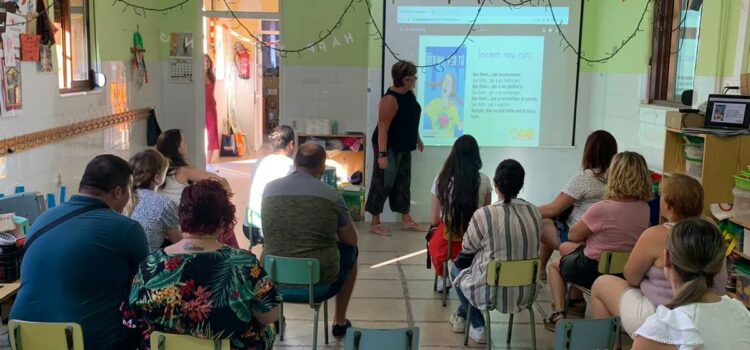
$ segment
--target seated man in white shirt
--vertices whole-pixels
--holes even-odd
[[[272,148],[272,154],[267,156],[260,161],[256,167],[252,179],[252,184],[250,189],[249,202],[244,225],[243,230],[245,234],[251,242],[251,246],[263,243],[263,239],[261,217],[261,205],[263,193],[267,184],[272,181],[289,175],[294,169],[294,163],[291,157],[294,153],[294,140],[295,138],[294,131],[291,127],[284,125],[280,125],[273,130],[269,136],[269,140]]]

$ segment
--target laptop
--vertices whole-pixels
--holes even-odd
[[[710,129],[747,130],[750,126],[750,96],[730,95],[719,95],[713,94],[709,95],[705,117],[704,128]]]

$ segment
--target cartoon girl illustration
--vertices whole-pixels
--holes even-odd
[[[462,103],[458,98],[456,94],[457,90],[457,84],[455,76],[451,73],[446,73],[439,83],[432,83],[429,87],[434,88],[440,85],[441,91],[441,96],[435,98],[426,105],[425,112],[431,125],[432,133],[435,137],[440,137],[453,138],[463,135],[463,122],[458,107]]]

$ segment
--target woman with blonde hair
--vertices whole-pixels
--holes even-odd
[[[724,296],[718,295],[712,288],[717,274],[721,272],[724,264],[726,247],[723,238],[716,225],[700,218],[690,218],[677,223],[668,235],[665,252],[663,254],[664,272],[671,284],[674,296],[666,305],[659,306],[655,313],[635,332],[633,350],[646,350],[733,349],[750,349],[750,313],[740,301]]]
[[[174,244],[182,239],[179,223],[177,205],[168,198],[156,191],[164,183],[169,166],[169,160],[156,150],[146,150],[137,154],[130,159],[129,164],[133,172],[133,194],[131,202],[135,205],[130,217],[139,222],[146,232],[150,253],[158,250],[168,238]]]
[[[604,318],[618,315],[621,319],[623,328],[631,337],[647,318],[654,314],[658,306],[667,304],[673,297],[672,285],[665,275],[663,253],[666,248],[668,234],[675,224],[683,219],[700,216],[703,211],[704,194],[702,186],[696,179],[684,174],[674,174],[663,180],[661,186],[660,213],[668,222],[650,228],[643,232],[633,249],[624,269],[624,279],[616,276],[600,276],[592,286],[592,313],[594,318]],[[725,269],[716,275],[713,282],[714,292],[718,295],[726,294],[727,274]]]
[[[589,289],[600,274],[598,270],[598,261],[603,251],[631,251],[640,235],[649,225],[650,213],[647,201],[652,197],[650,178],[646,162],[640,154],[633,152],[623,152],[615,155],[610,166],[603,201],[596,203],[589,208],[578,223],[571,228],[568,236],[569,241],[560,246],[560,257],[552,262],[548,277],[551,289],[554,311],[545,321],[546,329],[553,331],[558,320],[566,317],[564,302],[568,281]]]

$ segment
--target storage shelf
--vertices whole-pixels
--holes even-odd
[[[733,223],[743,227],[747,229],[750,229],[750,220],[744,220],[736,218],[730,218],[729,220]]]
[[[743,253],[736,249],[734,249],[732,253],[746,260],[750,261],[750,256],[747,255]]]

